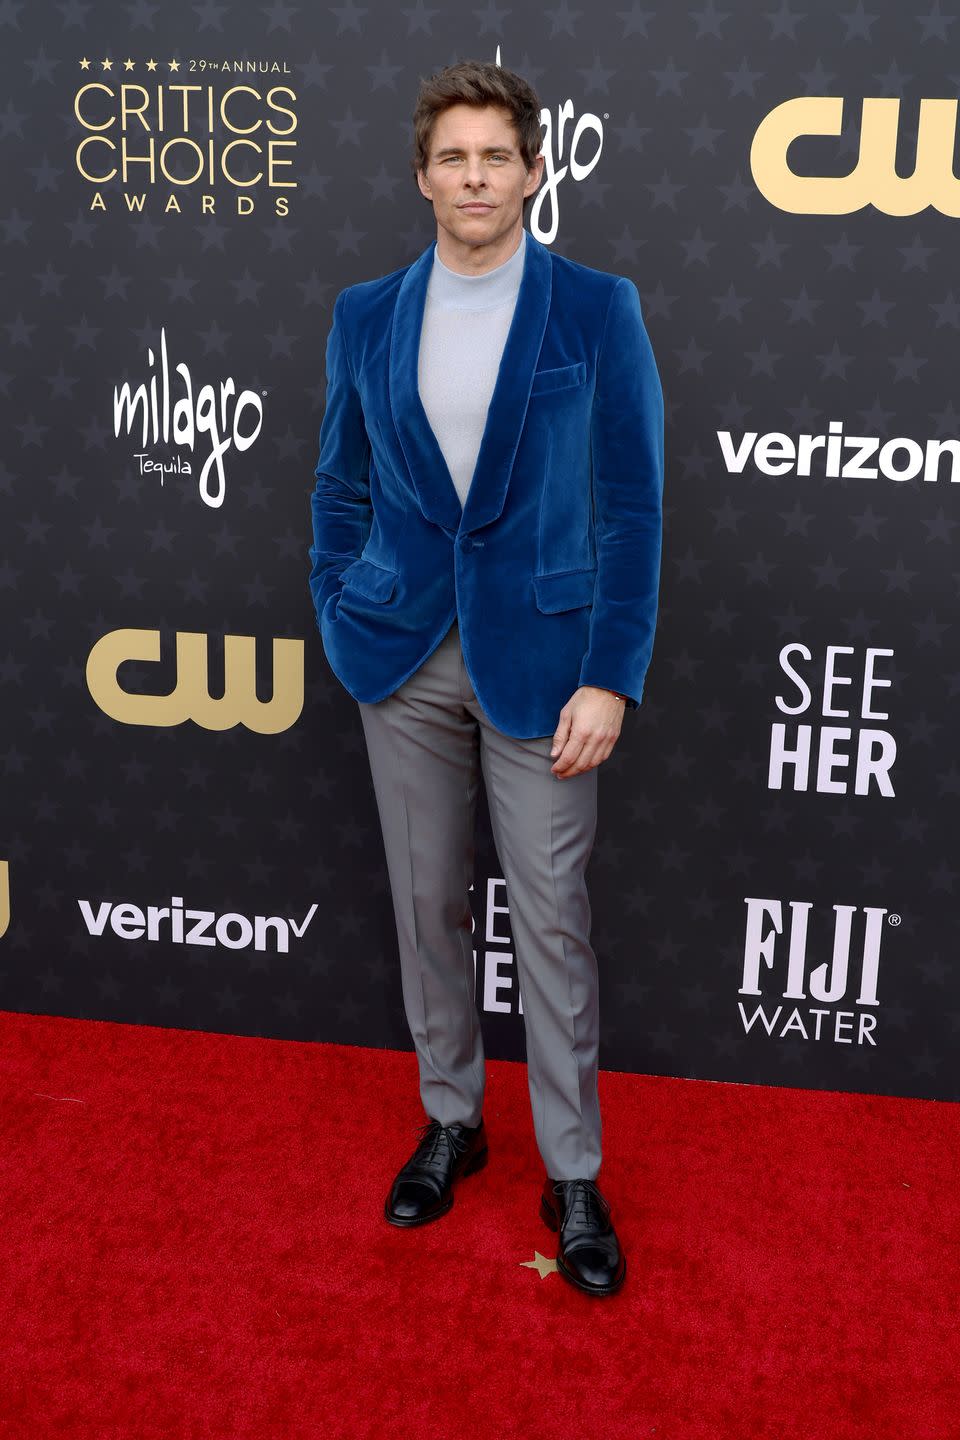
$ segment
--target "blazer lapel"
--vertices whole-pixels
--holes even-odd
[[[551,298],[552,264],[549,249],[527,232],[522,278],[511,323],[505,342],[471,484],[463,506],[419,396],[418,379],[419,349],[426,295],[436,244],[435,240],[408,269],[397,293],[390,344],[388,387],[392,416],[424,516],[449,531],[467,531],[493,522],[502,511],[527,408],[534,371],[545,331]]]

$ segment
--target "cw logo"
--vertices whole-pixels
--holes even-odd
[[[5,934],[9,926],[10,916],[9,862],[0,860],[0,939]]]
[[[792,213],[848,215],[871,204],[880,212],[893,216],[913,215],[929,206],[952,218],[960,217],[960,182],[952,171],[957,118],[958,99],[921,99],[920,104],[914,173],[903,178],[896,173],[895,164],[900,98],[863,98],[858,161],[849,175],[836,177],[797,175],[786,163],[790,142],[807,135],[839,136],[842,130],[843,97],[795,97],[778,105],[759,123],[750,150],[751,173],[760,192],[777,208]]]
[[[241,724],[258,734],[276,734],[291,727],[302,712],[304,698],[303,641],[273,639],[273,697],[266,703],[256,696],[255,637],[230,635],[224,637],[225,694],[217,700],[209,694],[208,636],[201,632],[178,632],[176,636],[176,685],[170,693],[162,695],[131,694],[120,685],[117,674],[120,664],[129,660],[156,662],[160,661],[160,631],[124,628],[106,634],[91,648],[86,667],[86,682],[93,700],[104,713],[123,724],[173,728],[191,719],[201,728],[219,732]]]

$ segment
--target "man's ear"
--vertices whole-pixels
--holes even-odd
[[[536,182],[529,191],[525,191],[524,200],[529,199],[536,193],[542,179],[545,162],[545,158],[542,153],[535,158],[533,165],[528,173],[527,184],[530,184],[532,178],[535,176]]]

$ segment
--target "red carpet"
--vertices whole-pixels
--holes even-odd
[[[628,1256],[627,1283],[616,1296],[595,1300],[521,1262],[555,1254],[555,1239],[536,1214],[542,1173],[531,1124],[524,1066],[489,1061],[486,1109],[491,1163],[459,1187],[453,1211],[432,1226],[398,1231],[381,1218],[385,1187],[414,1144],[421,1113],[413,1055],[0,1013],[3,1355],[0,1364],[0,1434],[22,1440],[319,1440],[325,1436],[445,1440],[564,1436],[672,1440],[957,1440],[960,1430],[956,1302],[960,1296],[959,1108],[945,1104],[602,1073],[605,1162],[600,1177]]]

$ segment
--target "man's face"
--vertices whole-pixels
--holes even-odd
[[[427,167],[416,176],[422,193],[432,201],[439,228],[446,231],[454,242],[472,247],[494,243],[522,225],[523,198],[537,191],[545,159],[539,155],[531,172],[525,169],[509,112],[499,106],[479,107],[457,104],[438,114],[434,124]]]

